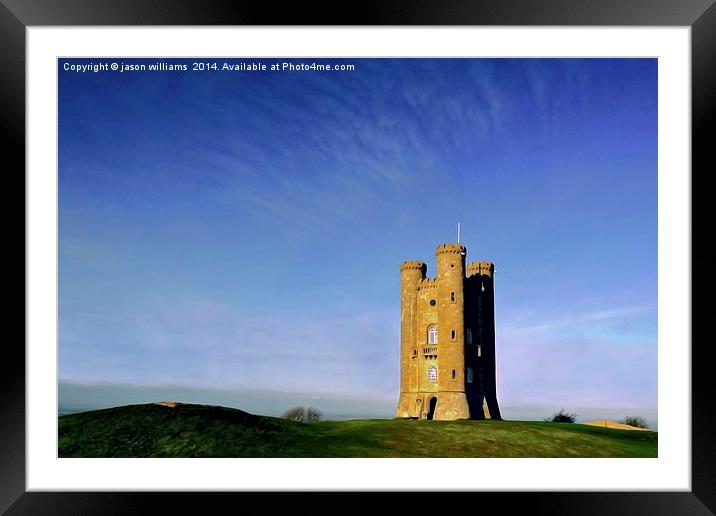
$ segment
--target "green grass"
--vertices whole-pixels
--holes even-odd
[[[152,404],[127,406],[59,416],[59,457],[657,457],[657,433],[618,430],[575,424],[523,421],[453,421],[371,420],[326,421],[309,425],[271,417],[257,416],[239,410],[221,407],[189,404],[173,408]]]

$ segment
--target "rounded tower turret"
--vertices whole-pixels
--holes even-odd
[[[438,289],[437,289],[439,341],[439,359],[440,363],[439,380],[439,391],[464,391],[464,288],[466,248],[461,244],[440,244],[436,249]]]
[[[495,268],[493,263],[489,261],[474,261],[467,264],[468,278],[468,286],[471,298],[474,302],[465,313],[470,324],[474,326],[474,343],[477,350],[477,358],[472,349],[467,352],[473,354],[470,361],[475,370],[477,381],[474,386],[474,396],[468,396],[472,404],[471,412],[479,417],[501,418],[496,391],[495,317],[494,306],[494,276]]]
[[[413,405],[412,401],[414,397],[407,394],[417,392],[416,364],[413,358],[416,338],[417,310],[417,294],[418,284],[426,277],[427,267],[425,263],[418,261],[405,261],[400,265],[401,277],[401,314],[400,355],[401,365],[400,388],[400,399],[397,417],[408,417],[412,415]]]

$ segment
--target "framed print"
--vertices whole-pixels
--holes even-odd
[[[165,509],[193,511],[211,496],[236,497],[255,491],[471,491],[503,509],[524,506],[543,513],[710,514],[715,506],[706,345],[692,337],[692,297],[693,171],[712,164],[705,129],[714,114],[716,8],[711,1],[606,3],[407,3],[363,3],[345,18],[319,9],[222,2],[201,7],[192,2],[2,1],[3,110],[9,148],[23,170],[25,197],[25,344],[7,346],[4,374],[0,508],[12,514],[140,511],[153,499]]]

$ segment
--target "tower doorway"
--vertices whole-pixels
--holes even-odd
[[[433,420],[435,410],[437,403],[437,397],[432,397],[429,402],[428,413],[427,411],[426,419],[429,420]]]

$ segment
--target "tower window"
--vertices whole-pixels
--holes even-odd
[[[482,353],[481,354],[482,348],[481,344],[480,346],[479,344],[477,347],[477,353],[478,357],[481,357]]]
[[[432,299],[434,300],[430,300],[430,306],[435,306],[436,304],[436,300]]]
[[[472,383],[473,381],[473,372],[472,368],[468,367],[466,371],[466,379],[467,383]]]
[[[431,325],[428,330],[428,343],[431,344],[438,344],[438,331],[437,326],[433,325]]]
[[[438,373],[437,366],[433,365],[428,368],[428,380],[431,382],[437,382],[437,377]]]
[[[455,340],[456,338],[456,331],[453,329],[451,332],[451,340]]]
[[[455,303],[456,298],[455,297],[455,292],[451,292],[451,302],[454,303]]]
[[[472,343],[472,333],[470,328],[466,328],[465,331],[465,339],[466,345],[471,345]]]
[[[455,380],[457,378],[457,374],[455,369],[452,369],[452,380]]]
[[[417,349],[414,348],[413,351],[413,356],[417,356],[418,352]]]

